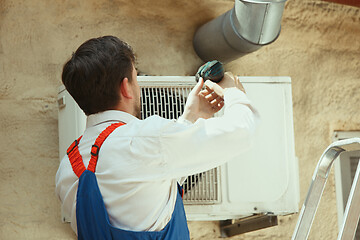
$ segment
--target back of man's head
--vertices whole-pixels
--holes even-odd
[[[62,81],[68,91],[78,104],[81,109],[88,115],[112,109],[119,103],[120,99],[119,90],[121,81],[126,77],[131,81],[132,74],[135,57],[131,48],[128,44],[113,36],[105,36],[103,37],[90,39],[81,45],[72,56],[72,57],[64,66],[62,76]]]

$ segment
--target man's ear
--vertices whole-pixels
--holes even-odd
[[[124,78],[121,83],[120,88],[120,92],[123,98],[124,97],[130,99],[132,99],[133,98],[132,89],[130,85],[130,83],[128,79],[129,78]]]

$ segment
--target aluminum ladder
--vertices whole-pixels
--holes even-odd
[[[321,157],[315,170],[309,190],[299,216],[298,221],[291,240],[303,240],[307,239],[323,192],[332,164],[342,152],[349,151],[355,151],[360,150],[360,138],[352,138],[338,141],[331,144],[324,152]],[[352,240],[354,237],[358,223],[360,214],[360,161],[359,161],[350,192],[345,210],[343,223],[337,239],[340,240]]]

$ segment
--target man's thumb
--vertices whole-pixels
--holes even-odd
[[[201,90],[203,86],[204,82],[202,77],[200,77],[197,84],[194,86],[193,91],[195,95],[199,94],[199,93]]]

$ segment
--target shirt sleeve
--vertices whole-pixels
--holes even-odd
[[[224,100],[225,104],[224,109],[224,115],[208,119],[199,119],[193,124],[180,117],[179,121],[171,123],[163,128],[159,139],[160,143],[160,150],[162,154],[164,164],[164,174],[174,178],[178,178],[209,170],[231,160],[241,158],[241,154],[250,149],[252,143],[256,125],[259,119],[259,115],[245,94],[238,89],[234,88],[225,90]]]

